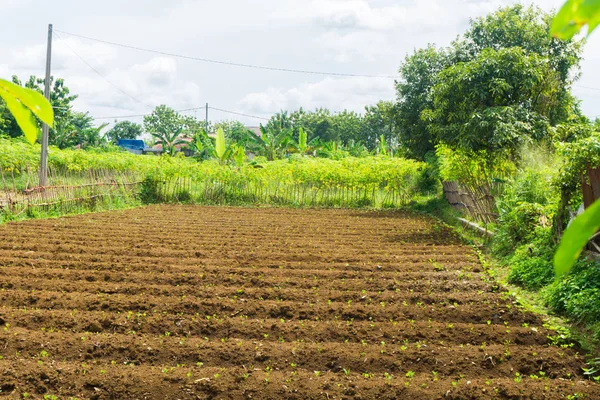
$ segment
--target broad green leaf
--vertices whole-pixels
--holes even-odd
[[[216,138],[215,149],[217,157],[222,161],[224,157],[227,149],[226,148],[226,143],[225,136],[224,132],[222,128],[219,128],[217,131]]]
[[[38,118],[43,122],[52,127],[54,118],[54,113],[51,105],[43,95],[34,90],[22,87],[11,82],[0,79],[0,89],[10,94],[22,103]]]
[[[559,11],[553,20],[551,28],[551,34],[555,37],[562,39],[569,39],[579,32],[583,26],[588,25],[588,36],[600,23],[600,0],[568,0]]]
[[[54,113],[51,105],[42,95],[35,91],[30,89],[20,87],[20,86],[8,81],[0,79],[0,96],[5,102],[10,111],[29,142],[34,143],[39,133],[39,128],[35,119],[34,115],[44,122],[51,126],[53,125]]]
[[[39,127],[33,113],[26,107],[12,96],[3,94],[2,97],[4,100],[8,109],[14,117],[17,123],[23,132],[25,137],[32,145],[36,140],[40,131]]]
[[[299,137],[298,142],[300,150],[303,152],[306,150],[307,146],[307,135],[303,128],[299,128]]]
[[[557,251],[554,258],[555,275],[560,276],[569,272],[579,257],[583,249],[589,240],[600,228],[600,201],[596,201],[593,205],[589,207],[586,211],[575,219],[564,233]]]

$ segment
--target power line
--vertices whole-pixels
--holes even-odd
[[[76,56],[87,66],[104,80],[120,92],[125,95],[137,102],[149,108],[154,108],[150,105],[121,89],[120,87],[109,80],[106,76],[101,73],[89,63],[70,46],[69,46],[55,30],[55,32],[63,44]]]
[[[68,35],[84,39],[98,42],[124,48],[167,56],[203,62],[231,66],[257,69],[275,71],[294,73],[320,75],[330,76],[351,77],[376,78],[397,79],[397,76],[381,75],[355,74],[349,73],[329,72],[308,70],[284,68],[273,67],[225,61],[184,55],[138,47],[104,40],[58,30],[54,31]]]
[[[269,118],[262,117],[223,109],[213,107],[209,107],[210,110],[218,111],[235,115],[243,116],[251,118],[264,120],[268,121]],[[141,117],[151,115],[151,113],[146,113],[144,114],[135,114],[129,115],[111,116],[99,117],[95,118],[96,120],[107,119],[119,119],[128,118]],[[201,106],[199,107],[195,107],[183,109],[175,110],[174,111],[179,113],[182,112],[198,110],[205,109],[205,106]]]
[[[595,90],[600,91],[600,88],[591,87],[578,85],[574,85],[574,87],[582,88],[584,89]]]
[[[267,121],[271,119],[263,117],[262,117],[246,114],[232,111],[228,110],[221,109],[209,106],[208,108],[212,110],[218,111],[235,115],[248,117],[258,119],[265,120]]]
[[[128,118],[139,117],[148,116],[152,114],[153,113],[145,113],[143,114],[138,114],[126,115],[114,116],[98,117],[94,119],[117,119]],[[183,112],[196,110],[203,109],[206,107],[204,106],[200,106],[202,107],[197,107],[183,109],[175,110],[173,111],[177,112]]]

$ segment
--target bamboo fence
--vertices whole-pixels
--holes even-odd
[[[103,169],[98,169],[83,171],[69,171],[50,169],[48,174],[49,186],[37,186],[38,171],[27,169],[18,174],[0,170],[0,212],[8,212],[14,215],[18,215],[33,209],[49,210],[54,209],[62,213],[66,213],[83,206],[94,207],[99,201],[120,198],[133,198],[136,194],[141,183],[140,179],[132,173]]]

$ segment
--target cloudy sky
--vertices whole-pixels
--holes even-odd
[[[172,0],[113,0],[93,1],[71,0],[0,0],[2,15],[0,50],[0,77],[44,75],[47,29],[48,23],[52,23],[56,31],[53,44],[53,75],[66,79],[66,84],[79,98],[74,105],[78,111],[88,111],[100,121],[112,121],[111,117],[150,113],[155,105],[166,104],[178,110],[204,106],[208,102],[211,107],[265,118],[282,109],[326,107],[335,111],[346,109],[361,112],[365,105],[394,98],[393,77],[405,55],[430,43],[444,46],[465,30],[471,18],[482,16],[498,8],[516,2],[508,0]],[[591,117],[600,115],[600,32],[591,36],[585,50],[581,77],[573,92],[581,99],[584,112]],[[164,53],[250,65],[354,75],[387,76],[382,78],[299,73],[224,65],[136,50],[73,36],[64,32]],[[211,108],[210,120],[238,119],[250,125],[257,125],[261,119],[231,115]],[[557,9],[564,0],[536,0],[536,4],[546,10]],[[184,112],[204,118],[204,110]],[[134,121],[141,122],[142,117],[130,117]]]

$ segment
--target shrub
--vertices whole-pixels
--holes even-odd
[[[160,186],[163,182],[154,175],[149,175],[144,178],[141,184],[140,192],[139,197],[140,201],[144,204],[153,204],[158,203],[162,201],[162,197],[160,189]]]
[[[510,254],[517,246],[527,242],[532,239],[532,235],[537,227],[546,215],[546,208],[536,203],[529,203],[523,202],[511,209],[501,215],[498,226],[497,235],[494,239],[493,248],[496,254],[503,255]]]
[[[577,263],[572,272],[551,285],[545,292],[545,299],[548,306],[555,312],[565,314],[580,323],[595,324],[600,323],[600,264],[596,262],[585,261]]]
[[[533,230],[529,235],[536,238],[529,243],[518,247],[508,262],[511,268],[511,271],[508,278],[510,283],[517,284],[531,290],[536,290],[551,283],[554,278],[554,271],[552,263],[552,258],[554,251],[554,247],[551,240],[551,229],[539,227]]]

